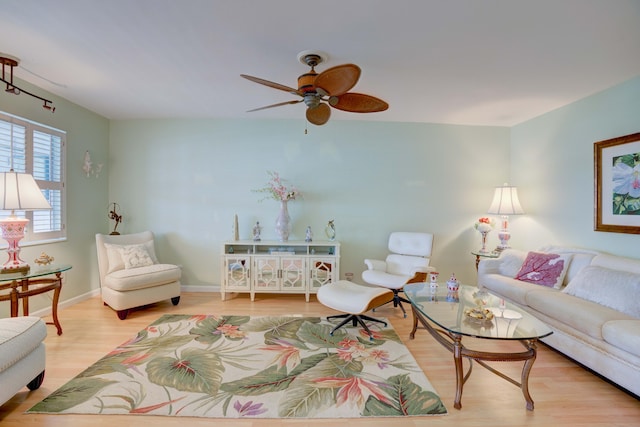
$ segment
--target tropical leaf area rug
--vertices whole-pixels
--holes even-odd
[[[412,356],[391,327],[376,328],[372,324],[373,340],[360,328],[340,328],[331,337],[330,332],[334,325],[318,317],[263,317],[195,315],[165,315],[156,321],[30,409],[29,413],[70,414],[137,414],[173,416],[243,418],[340,418],[444,415],[447,410]]]

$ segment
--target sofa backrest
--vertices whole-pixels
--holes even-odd
[[[567,285],[583,268],[591,264],[592,260],[601,253],[593,250],[573,247],[568,247],[549,245],[551,246],[546,246],[539,249],[540,252],[547,252],[561,254],[567,254],[571,255],[571,260],[565,276],[563,280],[563,286]]]
[[[610,269],[614,270],[623,271],[636,274],[640,274],[640,259],[627,258],[619,256],[605,254],[601,254],[594,257],[591,262],[591,265]]]

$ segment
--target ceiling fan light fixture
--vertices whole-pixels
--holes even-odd
[[[55,107],[48,104],[53,104],[53,101],[49,100],[18,87],[13,82],[13,69],[19,65],[19,59],[15,57],[2,53],[0,53],[0,62],[2,65],[2,77],[0,80],[6,84],[5,92],[17,95],[24,93],[32,97],[43,101],[43,107],[53,113],[55,111]],[[6,69],[8,67],[8,72]]]
[[[379,112],[387,109],[388,105],[384,100],[368,95],[349,92],[359,80],[361,70],[356,64],[345,64],[332,67],[319,73],[315,72],[315,66],[327,60],[328,56],[322,52],[314,51],[303,51],[297,55],[300,62],[311,67],[310,71],[298,77],[298,90],[293,88],[256,77],[243,74],[239,76],[254,82],[299,96],[303,99],[282,102],[254,109],[248,111],[256,111],[300,102],[304,102],[307,107],[306,116],[308,121],[315,125],[323,125],[329,120],[331,113],[331,107],[348,112],[361,113]]]

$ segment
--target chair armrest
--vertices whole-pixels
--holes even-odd
[[[369,270],[387,271],[386,270],[386,262],[381,260],[369,259],[365,259],[364,262]]]

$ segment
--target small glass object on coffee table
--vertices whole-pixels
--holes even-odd
[[[453,407],[460,410],[463,387],[471,373],[474,361],[488,370],[520,388],[524,396],[528,410],[534,410],[534,403],[528,391],[528,377],[536,357],[537,340],[552,334],[552,330],[542,322],[519,308],[483,290],[469,286],[461,286],[456,294],[443,289],[432,290],[427,282],[404,285],[404,294],[411,303],[414,323],[410,338],[414,339],[419,323],[441,344],[453,353],[456,373],[456,394]],[[517,340],[525,347],[525,351],[513,352],[491,352],[475,350],[465,347],[462,342],[464,336],[492,340]],[[524,362],[520,383],[485,363],[492,361],[520,361]],[[469,367],[466,373],[462,370],[465,357],[469,362]]]

